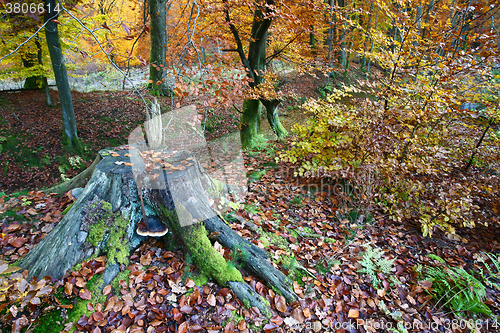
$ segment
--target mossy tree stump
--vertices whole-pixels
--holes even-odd
[[[107,266],[103,276],[104,285],[109,284],[120,270],[120,265],[127,265],[130,252],[145,238],[136,233],[137,226],[143,219],[143,208],[147,219],[164,221],[172,234],[170,238],[192,255],[194,262],[201,271],[211,277],[221,285],[229,287],[247,305],[258,307],[263,314],[270,316],[269,303],[244,282],[240,272],[232,263],[226,261],[214,248],[207,234],[217,231],[216,240],[224,246],[241,252],[239,261],[251,273],[262,280],[290,301],[298,299],[285,275],[268,263],[266,252],[247,241],[231,229],[212,209],[208,193],[220,191],[221,183],[212,179],[194,157],[187,152],[154,152],[154,163],[147,165],[136,182],[137,170],[129,157],[138,151],[132,147],[124,146],[113,149],[99,151],[100,159],[83,191],[62,220],[40,243],[18,262],[18,266],[29,270],[29,275],[41,278],[47,275],[56,278],[62,277],[67,270],[86,259],[104,254],[108,257]],[[143,203],[139,195],[138,182]]]

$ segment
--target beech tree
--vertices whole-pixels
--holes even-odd
[[[225,19],[229,26],[230,30],[234,37],[237,52],[250,80],[249,84],[251,88],[256,88],[264,82],[264,72],[266,68],[266,47],[268,32],[272,22],[274,12],[273,7],[276,1],[272,0],[261,1],[255,3],[250,39],[248,47],[248,55],[245,54],[243,42],[239,32],[231,18],[231,6],[227,0],[223,0],[224,6]],[[260,123],[261,103],[265,106],[267,114],[268,121],[276,135],[281,139],[287,136],[287,132],[280,122],[277,111],[277,107],[281,101],[276,99],[256,98],[244,100],[241,118],[241,139],[243,147],[251,146],[256,136],[260,135]]]

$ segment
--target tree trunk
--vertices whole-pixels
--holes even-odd
[[[279,120],[277,108],[280,102],[281,101],[275,100],[262,100],[262,102],[266,108],[267,117],[268,121],[272,128],[274,132],[280,140],[285,138],[288,134],[288,133]]]
[[[25,82],[23,88],[26,89],[43,89],[46,96],[46,103],[48,106],[52,106],[50,98],[48,84],[46,75],[39,75],[37,72],[37,75],[33,75],[25,79]],[[29,53],[26,55],[22,56],[22,60],[24,68],[32,68],[38,65],[41,69],[43,65],[42,56],[42,46],[37,35],[34,40],[37,52],[36,53]]]
[[[173,237],[185,251],[190,253],[199,269],[223,286],[230,287],[245,304],[258,307],[263,315],[270,316],[271,312],[265,301],[243,281],[241,274],[232,263],[226,261],[213,247],[208,237],[208,232],[218,232],[217,241],[224,246],[242,252],[240,263],[253,274],[277,290],[289,301],[298,299],[285,275],[268,263],[266,253],[237,234],[212,210],[209,197],[230,189],[229,185],[223,189],[208,175],[194,157],[188,152],[161,152],[149,161],[158,162],[161,158],[162,164],[144,168],[136,183],[137,169],[132,170],[131,155],[137,154],[137,149],[124,146],[111,151],[103,150],[98,153],[102,159],[96,166],[90,180],[81,194],[62,220],[39,244],[16,264],[29,270],[29,276],[60,278],[69,269],[80,262],[91,257],[106,254],[108,258],[106,269],[103,274],[104,285],[108,284],[119,271],[121,265],[127,265],[130,252],[144,239],[136,233],[136,228],[143,218],[143,210],[146,214],[146,222],[152,220],[166,223]],[[134,168],[140,167],[140,163],[132,157]],[[138,182],[141,195],[139,197]]]
[[[268,30],[272,22],[272,7],[274,4],[274,0],[265,0],[265,6],[256,3],[251,31],[251,36],[248,51],[248,55],[246,58],[243,48],[242,40],[236,27],[231,21],[228,7],[225,8],[226,21],[229,25],[231,31],[237,43],[237,51],[251,81],[249,85],[254,89],[264,82],[263,72],[266,68],[266,51]],[[254,140],[260,133],[260,118],[261,104],[256,100],[244,100],[243,107],[243,113],[241,117],[241,125],[240,136],[243,149],[251,147]],[[260,100],[266,107],[269,124],[280,139],[284,138],[288,133],[280,123],[276,109],[280,101],[276,100],[268,101],[261,99]],[[227,5],[227,0],[222,1]],[[268,17],[264,13],[269,15]]]
[[[168,92],[168,85],[166,79],[166,57],[167,41],[166,26],[167,4],[167,0],[149,0],[149,9],[151,21],[150,39],[150,69],[149,78],[151,82],[150,85],[150,93],[159,96],[165,96]]]
[[[32,68],[40,64],[41,64],[41,55],[42,51],[41,46],[36,40],[36,44],[37,49],[36,52],[31,52],[24,54],[21,56],[24,68],[29,68],[34,69]],[[43,79],[42,75],[33,75],[26,78],[23,88],[26,89],[39,89],[42,87]]]
[[[245,99],[243,102],[243,111],[241,115],[240,124],[241,122],[240,136],[242,148],[247,148],[251,147],[255,139],[261,134],[260,127],[260,118],[262,106],[259,100],[255,100]]]
[[[59,38],[57,23],[52,20],[57,19],[58,13],[56,10],[56,0],[45,0],[45,5],[46,9],[45,20],[46,24],[45,29],[46,38],[51,60],[59,95],[62,112],[63,128],[63,144],[68,147],[74,148],[78,151],[83,151],[83,147],[81,142],[77,135],[76,123],[73,105],[65,66]]]

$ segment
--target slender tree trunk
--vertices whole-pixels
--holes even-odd
[[[309,34],[309,42],[311,49],[312,54],[316,54],[316,38],[314,30],[314,26],[312,24],[310,27],[311,30]]]
[[[326,31],[325,45],[327,46],[328,50],[328,57],[327,55],[328,62],[330,62],[332,58],[333,54],[333,43],[335,38],[335,34],[336,28],[335,30],[336,21],[335,16],[333,12],[333,6],[335,2],[335,0],[325,0],[325,4],[326,2],[328,4],[329,12],[328,14],[325,14],[329,23],[329,27]]]
[[[24,68],[32,68],[38,65],[39,63],[38,59],[42,58],[41,57],[41,49],[37,49],[37,53],[29,53],[22,55],[22,60]],[[41,89],[43,82],[43,77],[40,75],[32,75],[34,76],[27,77],[24,84],[23,89]]]
[[[366,31],[366,35],[363,44],[363,54],[360,60],[360,68],[365,71],[366,63],[366,54],[368,46],[368,43],[370,39],[369,34],[370,34],[372,18],[373,16],[374,1],[372,1],[370,7],[369,16],[370,14],[367,24]],[[377,11],[378,11],[378,5],[377,7]]]
[[[167,40],[166,26],[167,8],[167,0],[149,0],[149,8],[151,23],[150,37],[151,41],[150,60],[150,69],[149,78],[151,82],[150,85],[150,90],[151,94],[164,96],[168,93],[168,84],[166,80],[166,62]]]
[[[63,144],[69,148],[73,148],[80,152],[83,151],[83,146],[77,134],[76,122],[70,89],[69,85],[60,42],[57,23],[53,21],[57,18],[58,14],[56,10],[56,0],[45,0],[46,9],[45,20],[46,24],[45,29],[46,38],[51,60],[60,99],[62,113],[63,129]]]
[[[371,59],[372,58],[371,55],[368,59],[368,61],[366,67],[366,75],[368,76],[370,71]],[[376,31],[377,27],[378,21],[379,8],[377,5],[377,9],[374,24],[374,28]],[[372,54],[373,52],[375,41],[373,38],[372,41],[369,53]]]

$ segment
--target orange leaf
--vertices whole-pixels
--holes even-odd
[[[27,239],[22,237],[19,237],[9,240],[9,244],[17,248],[21,247],[27,240]]]
[[[105,295],[105,296],[109,294],[111,290],[111,286],[109,285],[107,285],[107,286],[103,288],[103,295]]]
[[[350,309],[348,315],[349,318],[358,318],[359,316],[359,310],[357,309]]]
[[[67,283],[66,281],[64,290],[67,295],[71,295],[72,293],[73,288],[73,284],[72,284],[68,282]]]

